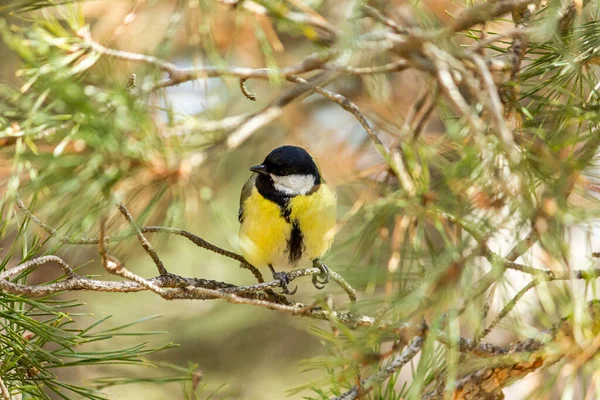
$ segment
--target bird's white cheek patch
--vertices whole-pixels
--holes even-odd
[[[274,188],[279,191],[291,195],[302,195],[306,194],[313,188],[314,184],[314,177],[311,175],[306,175],[296,174],[284,176],[277,176],[271,174],[274,184]]]

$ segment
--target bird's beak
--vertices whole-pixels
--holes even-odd
[[[250,171],[260,174],[264,175],[268,175],[268,173],[265,166],[261,164],[259,165],[257,165],[250,168]]]

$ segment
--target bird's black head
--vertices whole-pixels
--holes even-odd
[[[313,175],[318,181],[319,177],[319,171],[317,166],[313,159],[307,151],[300,147],[294,146],[281,146],[271,151],[267,156],[262,164],[253,167],[249,170],[265,175],[271,174],[277,176],[302,175]]]
[[[321,177],[317,166],[315,162],[308,152],[302,148],[294,146],[282,146],[271,151],[267,156],[262,164],[255,166],[249,169],[258,174],[256,182],[257,187],[264,197],[270,198],[275,195],[279,196],[290,197],[311,192],[314,186],[321,184]]]

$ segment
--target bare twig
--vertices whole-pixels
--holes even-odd
[[[490,45],[495,42],[496,42],[505,38],[514,38],[528,34],[527,30],[523,27],[515,27],[499,34],[490,36],[475,43],[472,48],[474,52],[476,52],[485,47]]]
[[[488,293],[487,298],[484,304],[481,315],[481,321],[485,322],[487,318],[490,309],[498,286],[497,284],[493,284],[490,289]]]
[[[68,279],[44,285],[24,285],[0,279],[0,289],[9,293],[34,296],[45,296],[64,291],[85,290],[101,292],[116,292],[123,293],[150,290],[167,300],[182,299],[210,300],[221,299],[231,303],[258,306],[292,315],[300,315],[315,319],[345,324],[352,328],[379,326],[380,329],[391,329],[390,323],[366,316],[321,309],[315,305],[307,305],[288,301],[284,298],[281,302],[276,302],[266,294],[247,291],[257,289],[258,284],[253,287],[239,287],[229,284],[201,279],[187,278],[172,275],[162,276],[147,280],[129,271],[117,260],[109,256],[102,239],[99,243],[107,271],[128,280],[123,282],[101,281],[84,277],[74,276]],[[503,347],[487,344],[478,344],[468,339],[460,338],[457,347],[459,351],[487,357],[511,354],[523,353],[515,363],[504,368],[518,369],[523,375],[543,365],[542,363],[524,365],[520,360],[527,356],[528,352],[540,350],[541,341],[530,339]],[[421,333],[413,339],[410,345],[387,366],[379,372],[361,383],[361,390],[367,392],[408,363],[419,351],[424,340]],[[399,335],[412,335],[417,332],[423,332],[423,328],[406,324],[394,327],[393,331]],[[457,392],[482,381],[472,378],[481,375],[472,375],[459,381]],[[318,268],[295,271],[296,277],[322,273]],[[436,332],[435,338],[442,343],[451,344],[445,332]],[[354,399],[359,392],[356,386],[339,399]],[[279,282],[273,281],[262,285],[262,288],[278,286]],[[101,237],[105,238],[104,225],[101,221]],[[41,265],[40,261],[29,264],[34,267]],[[539,353],[545,363],[548,359],[543,353]],[[22,271],[25,266],[17,266],[15,270]],[[335,274],[331,277],[337,281]],[[502,387],[503,381],[497,387]]]
[[[106,222],[106,218],[103,216],[100,218],[99,227],[98,252],[100,256],[102,265],[107,270],[109,270],[108,263],[108,252],[106,248],[106,239],[105,232]]]
[[[252,286],[240,287],[231,284],[210,280],[195,278],[185,278],[172,274],[159,276],[151,279],[147,279],[137,276],[126,269],[123,264],[109,254],[103,240],[98,244],[105,269],[112,274],[115,274],[133,282],[124,282],[104,281],[73,275],[64,280],[42,285],[27,285],[10,282],[7,278],[28,269],[38,267],[49,262],[55,262],[62,266],[66,272],[73,270],[58,256],[44,256],[33,259],[4,272],[0,277],[0,289],[9,293],[27,295],[38,297],[50,295],[66,291],[75,291],[80,290],[102,292],[116,292],[125,293],[151,290],[169,300],[178,299],[193,299],[206,300],[218,298],[229,298],[233,295],[253,300],[262,300],[273,303],[273,299],[262,293],[252,293],[256,291],[280,286],[280,281],[272,281]],[[294,279],[299,277],[317,275],[322,273],[320,269],[314,268],[291,271],[290,276]],[[339,283],[341,287],[349,286],[340,275],[332,271],[331,279]],[[352,317],[346,316],[341,319],[347,323],[356,322],[363,327],[365,322],[360,323],[361,317]],[[284,300],[284,304],[292,305],[301,303],[295,303]],[[320,320],[330,318],[321,316]],[[296,308],[305,306],[301,305]]]
[[[37,225],[45,231],[50,235],[59,239],[63,243],[69,243],[70,241],[70,239],[58,233],[56,229],[43,222],[32,213],[25,205],[17,193],[16,198],[16,204],[19,209]],[[71,244],[97,244],[97,239],[96,241],[87,243],[70,243]],[[84,238],[83,241],[87,241]]]
[[[118,236],[119,239],[136,234],[144,249],[151,257],[157,266],[160,276],[169,275],[158,255],[142,232],[164,232],[179,235],[187,238],[198,246],[212,251],[240,262],[241,266],[250,270],[258,280],[260,284],[241,287],[231,286],[227,293],[243,293],[267,290],[281,286],[281,281],[265,282],[261,273],[241,256],[237,254],[220,248],[189,232],[180,229],[163,227],[151,227],[138,228],[131,214],[123,204],[119,203],[117,207],[131,225],[135,232],[127,232]],[[133,275],[119,275],[120,274],[129,274],[115,258],[108,255],[105,243],[116,239],[105,235],[105,220],[101,218],[99,238],[86,238],[68,242],[72,244],[97,244],[104,268],[109,271],[127,279],[132,280]],[[44,256],[30,261],[10,270],[0,274],[0,280],[29,268],[52,261],[60,265],[69,279],[75,275],[72,270],[61,258],[54,256]],[[356,291],[341,275],[330,269],[330,278],[342,288],[353,302],[357,300]],[[20,199],[17,199],[18,205],[34,222],[42,227],[50,234],[59,236],[55,229],[43,223],[30,212]],[[321,270],[314,268],[303,269],[291,271],[288,275],[290,281],[302,276],[318,275]],[[156,291],[156,287],[151,282],[148,288],[162,295],[160,291]],[[143,281],[133,281],[143,285]]]
[[[533,230],[524,238],[518,241],[510,251],[505,258],[508,261],[515,261],[536,243],[538,239],[537,231]]]
[[[447,33],[450,34],[465,30],[482,23],[488,22],[513,10],[535,2],[537,0],[494,0],[478,4],[463,11],[455,20],[453,25],[448,28]]]
[[[59,257],[52,255],[47,255],[36,258],[23,263],[13,268],[3,271],[0,275],[0,280],[5,280],[12,276],[17,275],[23,272],[23,271],[49,263],[54,263],[59,265],[67,279],[73,278],[76,276],[72,268]]]
[[[192,80],[215,77],[228,76],[233,76],[246,79],[251,78],[268,79],[274,77],[284,77],[306,73],[318,69],[334,56],[334,52],[330,51],[315,53],[307,57],[299,64],[283,68],[278,70],[266,68],[256,69],[252,68],[225,66],[227,67],[213,66],[205,66],[189,69],[179,68],[174,64],[157,57],[108,48],[93,40],[88,30],[82,30],[78,33],[83,40],[82,44],[103,55],[128,61],[141,63],[156,67],[167,74],[168,78],[153,85],[149,91],[153,91],[165,87],[177,85]]]
[[[136,232],[136,234],[143,248],[148,254],[156,265],[160,275],[164,275],[168,274],[168,272],[158,255],[150,243],[145,237],[141,231],[138,227],[135,221],[132,216],[127,209],[122,203],[118,203],[117,207]],[[103,238],[103,235],[100,236]]]
[[[277,8],[282,13],[277,15],[297,24],[303,24],[311,26],[325,33],[327,35],[319,37],[320,40],[328,42],[333,42],[339,33],[338,29],[327,21],[322,16],[317,16],[313,13],[301,13],[292,11],[286,8]],[[251,0],[245,0],[240,2],[242,7],[246,10],[255,14],[262,15],[267,15],[271,13],[267,8]]]
[[[258,269],[247,262],[242,256],[219,247],[190,232],[181,229],[156,226],[147,226],[134,230],[128,230],[112,236],[104,236],[104,240],[108,243],[117,242],[132,236],[138,235],[138,231],[142,233],[155,233],[155,232],[172,234],[185,237],[197,246],[239,262],[243,268],[250,270],[260,283],[264,282],[262,275]],[[40,227],[50,235],[59,240],[61,243],[73,245],[98,245],[101,239],[97,238],[70,238],[60,234],[56,229],[46,224],[34,215],[25,205],[18,196],[16,202],[18,208],[30,218],[34,223]]]
[[[235,304],[248,304],[266,307],[270,309],[284,311],[294,315],[303,313],[308,310],[306,306],[294,307],[258,298],[253,298],[241,297],[231,293],[220,290],[208,289],[203,287],[189,286],[177,289],[164,288],[155,284],[152,280],[148,280],[126,269],[122,263],[107,254],[104,248],[104,240],[100,239],[99,245],[103,254],[104,267],[110,273],[122,277],[139,285],[140,286],[157,294],[163,298],[169,300],[179,297],[181,289],[185,291],[187,295],[192,294],[204,299],[219,298]],[[103,223],[101,226],[101,233],[104,233]],[[179,281],[179,277],[175,278]]]
[[[367,75],[383,73],[395,72],[399,72],[409,68],[409,64],[405,59],[401,59],[383,65],[377,66],[362,67],[346,66],[326,64],[323,67],[323,69],[328,70],[346,73],[356,75]]]
[[[197,246],[206,249],[215,253],[235,260],[239,262],[243,268],[247,269],[255,276],[259,283],[264,282],[264,278],[258,269],[246,261],[242,256],[230,251],[221,248],[208,242],[200,237],[190,232],[176,228],[154,226],[142,227],[141,232],[160,232],[173,234],[187,238],[189,240]]]
[[[255,285],[243,286],[227,289],[228,292],[235,293],[242,293],[258,291],[280,287],[281,283],[278,281],[273,281],[269,282],[261,283]],[[341,275],[330,269],[330,279],[338,284],[346,293],[352,302],[357,301],[356,290],[350,286]],[[290,282],[297,278],[304,276],[309,276],[318,275],[319,268],[307,268],[305,269],[301,269],[293,270],[287,273],[287,276]]]
[[[402,34],[408,33],[406,29],[398,24],[392,19],[386,16],[375,8],[369,5],[364,5],[362,9],[366,15],[383,24],[387,26],[397,33]]]
[[[393,157],[393,155],[381,141],[372,127],[356,105],[343,95],[331,91],[318,86],[313,86],[315,91],[328,99],[333,101],[339,105],[345,110],[351,113],[363,127],[371,139],[379,153],[388,164],[394,171],[404,189],[409,193],[414,193],[415,188],[406,166],[400,157]],[[306,80],[294,76],[290,76],[286,78],[290,81],[304,85],[309,84]]]

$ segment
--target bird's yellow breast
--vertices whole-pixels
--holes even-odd
[[[322,184],[313,194],[295,196],[288,203],[288,223],[279,205],[264,198],[254,187],[243,205],[243,219],[240,230],[240,244],[244,258],[253,265],[260,266],[273,265],[276,269],[293,267],[289,261],[288,241],[292,232],[292,222],[296,223],[302,235],[302,255],[301,262],[320,257],[328,250],[333,240],[333,232],[336,220],[336,206],[335,195],[326,184]]]

